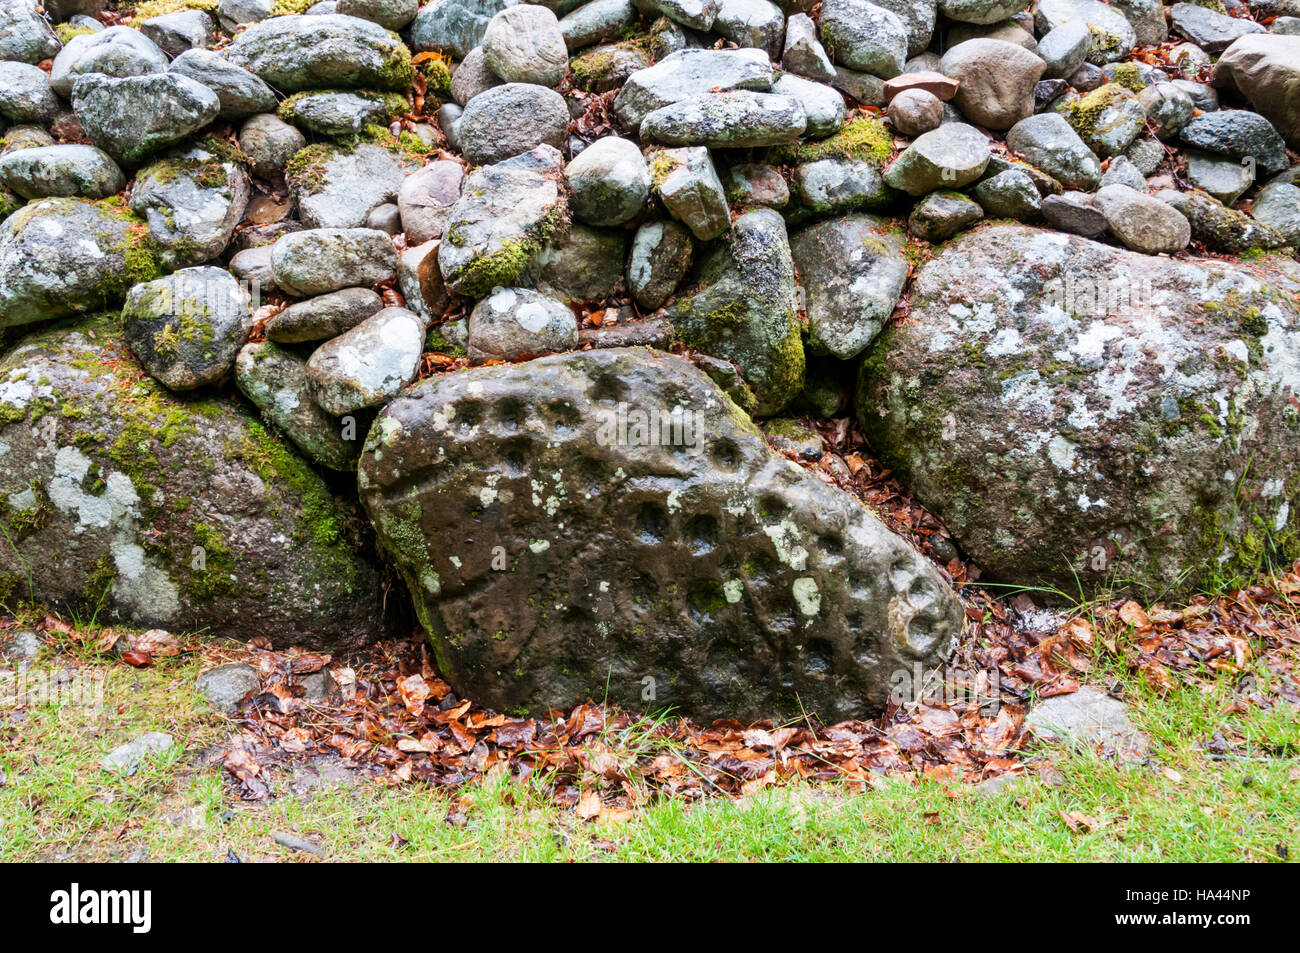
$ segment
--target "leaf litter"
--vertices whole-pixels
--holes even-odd
[[[967,626],[958,648],[913,701],[892,704],[876,719],[823,725],[811,717],[788,723],[717,720],[707,725],[672,715],[642,715],[591,701],[540,717],[512,717],[462,699],[439,674],[424,634],[379,644],[350,661],[294,648],[275,651],[264,637],[243,644],[203,642],[156,630],[143,633],[75,627],[48,613],[35,627],[58,648],[90,650],[133,666],[198,652],[204,668],[240,661],[256,668],[261,686],[234,721],[235,732],[203,760],[219,766],[242,799],[260,802],[288,790],[281,773],[317,758],[337,759],[344,768],[386,784],[425,784],[449,790],[502,775],[537,786],[583,821],[624,821],[653,798],[741,797],[793,781],[836,782],[850,791],[867,791],[891,776],[974,783],[1032,772],[1054,776],[1051,765],[1026,756],[1032,740],[1023,722],[1031,700],[1074,692],[1100,659],[1117,663],[1159,692],[1183,685],[1205,688],[1225,677],[1231,680],[1233,699],[1225,714],[1284,704],[1300,707],[1300,564],[1219,597],[1198,596],[1178,609],[1159,603],[1145,608],[1128,599],[1096,602],[1066,616],[1038,605],[1025,594],[996,596],[979,584],[979,568],[957,557],[946,529],[893,478],[848,419],[804,422],[820,430],[828,450],[816,463],[785,455],[861,499],[882,521],[918,546],[953,584],[965,607]],[[1228,757],[1239,740],[1218,734],[1201,744],[1210,757]],[[1093,831],[1098,822],[1084,815],[1061,815],[1071,831]],[[19,620],[0,616],[0,646]],[[455,801],[446,823],[465,822]]]

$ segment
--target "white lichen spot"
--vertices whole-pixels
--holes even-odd
[[[1057,434],[1048,443],[1048,457],[1059,470],[1072,471],[1076,468],[1076,455],[1077,445],[1062,435]]]
[[[807,616],[815,616],[820,612],[821,600],[820,593],[815,580],[811,577],[801,577],[793,581],[792,588],[794,600],[800,611]]]
[[[438,573],[430,568],[426,568],[421,575],[420,580],[422,586],[430,595],[435,596],[439,595],[441,590],[440,577]]]
[[[543,539],[539,540],[534,540],[529,543],[529,549],[535,554],[540,554],[550,549],[550,541]]]
[[[111,590],[114,599],[137,615],[168,621],[176,617],[181,609],[179,589],[164,570],[150,564],[143,549],[130,540],[116,540],[110,548],[116,570]]]
[[[729,604],[734,604],[739,602],[743,595],[744,588],[743,581],[739,579],[731,579],[724,582],[722,586],[724,597]]]
[[[798,527],[788,518],[775,525],[763,527],[764,531],[773,542],[779,560],[798,572],[806,569],[808,551],[801,545]]]

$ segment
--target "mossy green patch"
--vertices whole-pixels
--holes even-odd
[[[829,158],[853,159],[884,166],[893,152],[892,136],[881,120],[872,115],[862,114],[847,121],[835,135],[819,141],[778,146],[768,150],[769,161],[779,165],[795,166]]]

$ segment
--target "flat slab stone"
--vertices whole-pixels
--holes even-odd
[[[638,128],[645,117],[654,110],[695,96],[738,89],[765,91],[770,89],[774,78],[771,64],[764,52],[755,49],[725,50],[684,49],[671,54],[652,66],[632,74],[614,100],[614,110],[622,121],[633,129]]]
[[[640,133],[643,140],[673,146],[703,145],[712,148],[741,148],[770,146],[796,141],[807,127],[807,117],[801,104],[791,97],[750,91],[704,94],[658,109],[646,116],[641,125]]]
[[[1128,715],[1128,705],[1091,686],[1083,686],[1077,692],[1051,697],[1034,706],[1026,717],[1024,724],[1040,740],[1049,744],[1065,744],[1098,745],[1131,757],[1139,757],[1147,752],[1149,741],[1133,724]]]

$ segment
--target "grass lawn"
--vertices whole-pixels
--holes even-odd
[[[68,654],[45,647],[33,669],[75,667],[85,677],[103,677],[102,710],[67,704],[0,708],[0,861],[129,859],[220,861],[232,851],[242,860],[887,860],[1274,861],[1300,856],[1300,718],[1291,704],[1236,709],[1227,678],[1155,694],[1142,679],[1098,665],[1090,679],[1123,689],[1135,722],[1151,738],[1151,759],[1137,766],[1104,760],[1087,750],[1041,749],[1025,753],[1027,773],[996,790],[914,774],[884,778],[872,789],[794,781],[735,799],[653,799],[635,810],[589,821],[551,802],[542,784],[517,781],[502,771],[456,789],[367,781],[294,794],[282,783],[268,801],[243,802],[221,766],[200,764],[198,752],[237,731],[238,723],[206,711],[193,683],[201,664],[195,655],[161,660],[139,670],[80,649]],[[186,750],[149,759],[131,776],[114,775],[98,766],[103,754],[151,729],[170,733]],[[293,835],[318,845],[320,853],[288,849],[274,835]],[[1217,734],[1234,739],[1227,747],[1213,743]],[[1272,677],[1262,664],[1255,677]]]

